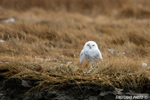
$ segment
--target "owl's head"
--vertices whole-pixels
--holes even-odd
[[[84,48],[85,49],[98,49],[98,44],[97,46],[96,42],[92,41],[89,41],[85,43]]]

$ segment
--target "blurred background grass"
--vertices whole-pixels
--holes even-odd
[[[114,13],[115,13],[116,10],[119,10],[121,14],[121,16],[125,16],[129,17],[132,16],[136,17],[135,16],[139,17],[143,16],[145,17],[149,17],[150,13],[149,11],[150,7],[150,1],[148,0],[1,0],[0,2],[0,6],[4,8],[10,9],[14,9],[19,11],[23,11],[28,10],[33,7],[40,8],[47,10],[55,11],[59,11],[61,10],[69,12],[78,12],[84,14],[92,15],[105,14],[110,15]]]

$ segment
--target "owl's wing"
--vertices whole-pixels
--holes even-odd
[[[85,60],[85,57],[84,50],[82,50],[80,54],[80,65],[82,62],[83,61]]]
[[[97,53],[94,58],[96,58],[98,60],[102,60],[103,59],[102,56],[101,52],[98,50]]]

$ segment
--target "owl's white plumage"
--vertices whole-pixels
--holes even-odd
[[[97,44],[95,44],[97,43],[93,41],[89,41],[87,42],[86,42],[80,54],[80,63],[82,63],[84,61],[95,61],[93,62],[97,61],[102,60],[102,56]]]

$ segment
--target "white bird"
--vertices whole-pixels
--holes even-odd
[[[93,41],[89,41],[87,42],[86,42],[80,54],[80,63],[82,63],[84,61],[90,61],[95,62],[101,60],[102,60],[102,56],[97,44],[95,44],[97,43]]]

